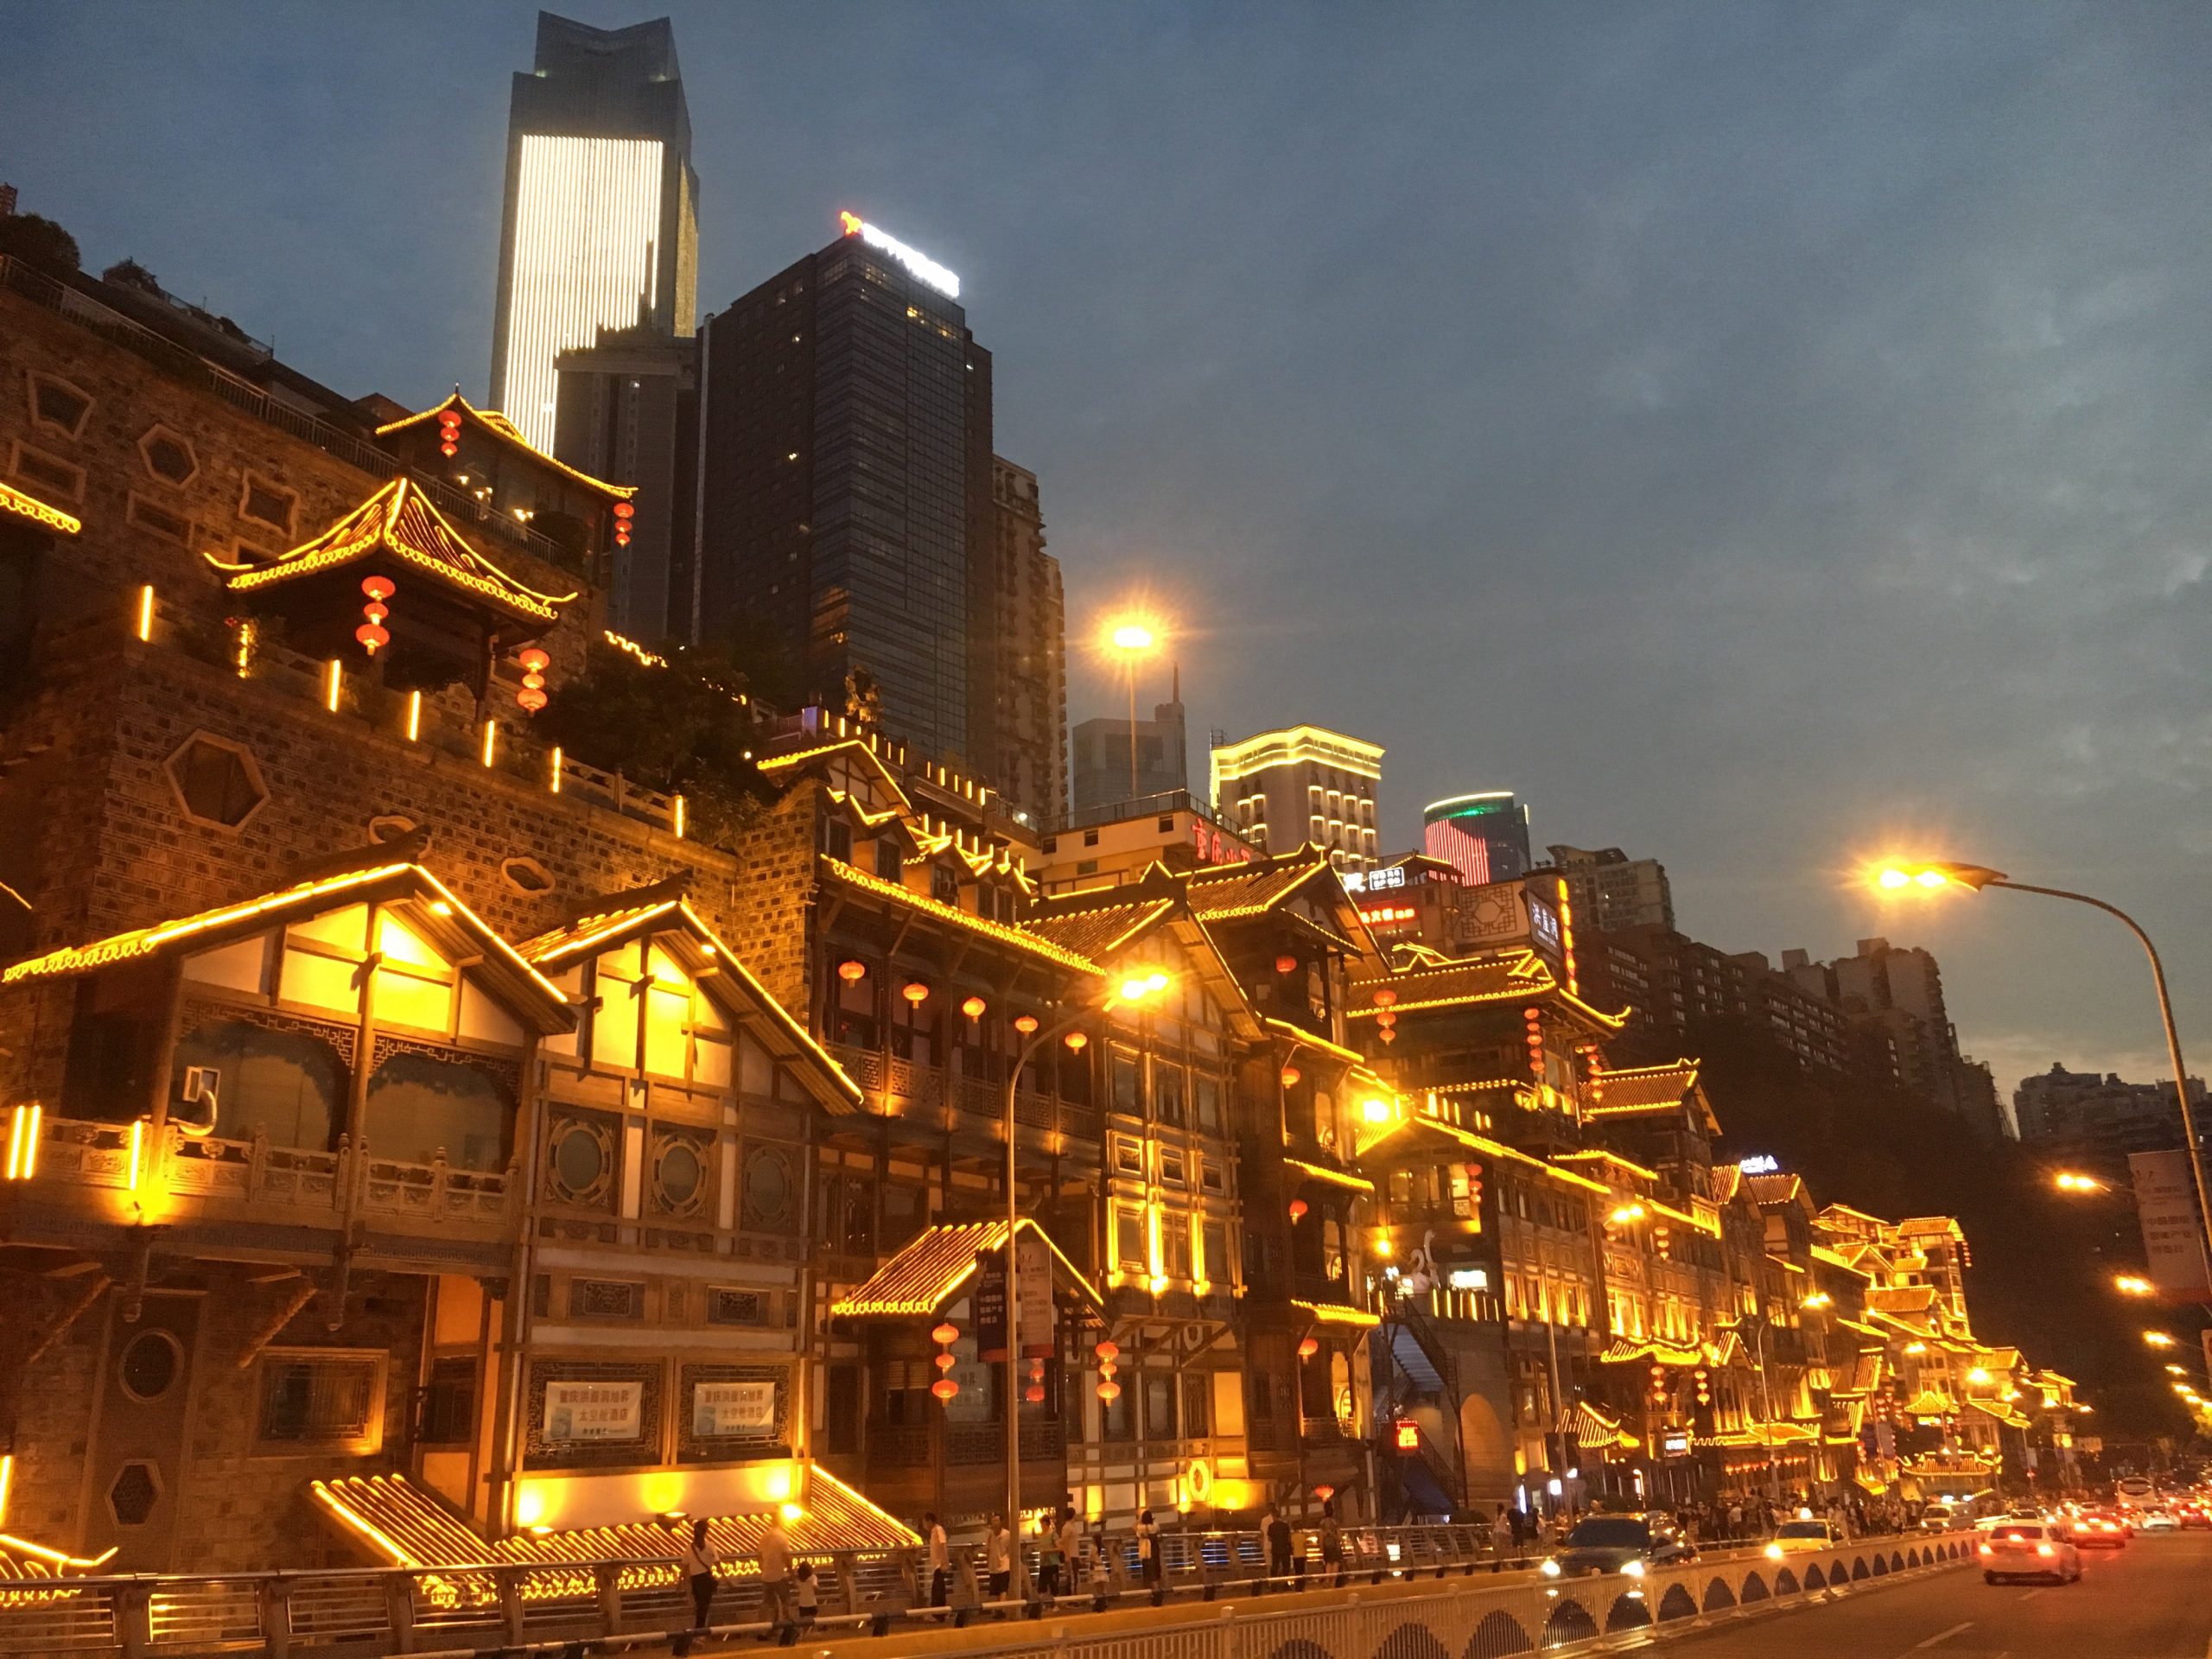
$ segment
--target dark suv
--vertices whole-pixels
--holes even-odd
[[[1695,1558],[1694,1549],[1669,1516],[1659,1513],[1592,1515],[1578,1522],[1554,1554],[1542,1563],[1541,1570],[1547,1577],[1574,1577],[1603,1574],[1620,1574],[1640,1579],[1649,1567],[1667,1566]]]

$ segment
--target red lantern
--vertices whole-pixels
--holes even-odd
[[[1103,1340],[1096,1344],[1094,1352],[1100,1360],[1109,1363],[1118,1358],[1121,1351],[1117,1344],[1109,1340]]]
[[[867,971],[866,965],[857,960],[849,959],[839,963],[836,972],[839,978],[848,983],[854,983],[865,977]]]
[[[986,1011],[987,1004],[982,997],[972,995],[964,1000],[962,1005],[962,1013],[971,1020],[979,1020]]]
[[[1074,1031],[1068,1033],[1064,1039],[1065,1046],[1072,1052],[1079,1053],[1088,1044],[1088,1037],[1080,1031]]]
[[[390,633],[381,626],[391,613],[385,602],[393,595],[397,588],[391,579],[380,575],[372,575],[362,579],[359,588],[368,601],[362,608],[365,621],[355,632],[355,637],[370,656],[390,641]]]
[[[631,501],[624,500],[617,503],[613,508],[613,516],[619,519],[627,520],[634,516],[635,510],[634,505]]]
[[[1308,1211],[1308,1206],[1303,1198],[1294,1198],[1289,1203],[1288,1214],[1293,1224],[1302,1220]]]
[[[1285,1065],[1281,1070],[1281,1077],[1282,1084],[1285,1088],[1294,1087],[1300,1081],[1302,1074],[1295,1065]]]
[[[1046,1396],[1046,1392],[1041,1384],[1033,1382],[1025,1387],[1024,1398],[1027,1402],[1033,1404],[1041,1403]]]
[[[460,433],[461,417],[457,411],[449,409],[440,412],[439,418],[442,453],[448,458],[456,454]]]
[[[1336,1490],[1333,1485],[1327,1484],[1317,1484],[1313,1489],[1315,1497],[1325,1504],[1334,1497]]]
[[[1033,1034],[1039,1029],[1039,1023],[1036,1017],[1030,1014],[1025,1014],[1016,1017],[1013,1024],[1017,1032],[1026,1036]]]
[[[1117,1398],[1122,1391],[1120,1384],[1110,1380],[1099,1382],[1096,1390],[1098,1397],[1103,1402],[1109,1403]]]
[[[1378,1007],[1389,1007],[1395,1004],[1397,1000],[1397,994],[1395,990],[1386,987],[1376,990],[1373,995],[1373,1004]]]
[[[931,1333],[931,1340],[942,1345],[950,1345],[959,1338],[960,1332],[957,1326],[949,1322],[944,1322],[934,1328]]]
[[[949,1376],[943,1376],[931,1385],[932,1395],[942,1402],[950,1402],[959,1392],[959,1384]]]
[[[1274,963],[1275,971],[1281,976],[1294,973],[1298,966],[1298,959],[1294,956],[1287,953],[1276,957]]]
[[[957,1363],[955,1356],[948,1351],[942,1351],[935,1357],[935,1366],[942,1372],[949,1372]]]
[[[927,999],[930,993],[928,986],[919,982],[909,982],[905,986],[902,992],[903,996],[909,1003],[917,1007]]]
[[[1386,1032],[1391,1030],[1396,1023],[1397,1017],[1393,1011],[1384,1010],[1376,1016],[1378,1027]]]
[[[517,702],[527,711],[533,714],[544,707],[548,700],[543,689],[544,682],[543,671],[550,662],[550,657],[543,649],[531,645],[518,654],[518,661],[524,669],[523,687],[517,696]]]
[[[1300,1359],[1309,1359],[1318,1353],[1319,1346],[1318,1340],[1309,1334],[1300,1341],[1297,1351]]]

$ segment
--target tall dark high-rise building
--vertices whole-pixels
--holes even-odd
[[[663,335],[689,335],[696,321],[697,180],[690,162],[690,128],[669,19],[607,31],[540,12],[533,69],[513,76],[490,397],[532,444],[550,453],[555,446],[557,355],[564,350],[596,346],[601,331],[645,326]]]
[[[781,641],[799,658],[811,696],[842,708],[849,674],[864,671],[880,691],[882,729],[928,753],[958,758],[995,784],[993,643],[1000,584],[992,477],[991,359],[969,330],[952,272],[849,214],[845,233],[708,318],[702,326],[699,638],[709,643],[746,632]]]

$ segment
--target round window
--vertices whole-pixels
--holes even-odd
[[[162,1397],[174,1387],[181,1368],[182,1351],[176,1338],[167,1331],[149,1330],[137,1334],[124,1348],[119,1364],[119,1378],[124,1392],[133,1400],[149,1403]]]
[[[782,1157],[771,1150],[756,1151],[747,1163],[744,1188],[747,1226],[762,1227],[779,1225],[785,1221],[791,1187],[786,1167]]]
[[[658,1182],[663,1201],[672,1208],[686,1205],[698,1194],[705,1171],[696,1149],[688,1141],[671,1141],[663,1145],[658,1166]]]
[[[607,1154],[601,1136],[587,1125],[571,1122],[562,1130],[553,1152],[554,1170],[560,1184],[571,1196],[582,1196],[595,1190],[606,1171]]]

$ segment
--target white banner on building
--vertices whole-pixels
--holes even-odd
[[[1053,1263],[1051,1248],[1044,1236],[1033,1230],[1025,1230],[1017,1241],[1018,1332],[1023,1355],[1051,1357],[1058,1350],[1054,1318]]]
[[[2132,1154],[2129,1159],[2139,1224],[2149,1274],[2162,1300],[2197,1301],[2212,1294],[2212,1271],[2208,1271],[2203,1226],[2200,1217],[2188,1151],[2173,1150]]]
[[[692,1430],[697,1438],[746,1437],[759,1438],[773,1435],[776,1425],[776,1382],[770,1380],[699,1382],[693,1388]]]
[[[544,1438],[550,1442],[582,1442],[638,1440],[642,1433],[642,1381],[607,1382],[549,1381],[545,1385]]]

